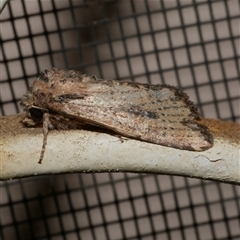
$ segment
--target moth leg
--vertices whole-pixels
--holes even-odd
[[[22,122],[28,126],[35,127],[36,125],[36,123],[30,118],[26,117],[25,120],[24,118]]]
[[[116,138],[117,136],[121,143],[123,143],[125,141],[129,140],[129,138],[119,135],[116,135]]]
[[[40,156],[38,163],[41,164],[44,156],[46,146],[47,142],[47,137],[49,130],[50,121],[49,119],[49,115],[48,113],[44,113],[43,118],[43,137],[44,135],[43,141],[42,148]]]

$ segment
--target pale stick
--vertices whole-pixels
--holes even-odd
[[[128,172],[175,175],[226,182],[236,184],[240,184],[240,125],[236,123],[223,122],[218,120],[210,119],[203,119],[201,123],[208,126],[214,138],[214,146],[206,151],[200,152],[181,150],[131,139],[119,139],[118,137],[105,133],[100,133],[92,131],[75,130],[69,131],[50,131],[48,136],[46,150],[42,164],[38,164],[38,161],[43,139],[42,128],[27,128],[22,125],[21,121],[24,117],[23,113],[17,115],[4,117],[0,118],[1,125],[0,127],[1,137],[0,141],[1,173],[0,180],[5,180],[47,174],[80,173],[101,172]]]

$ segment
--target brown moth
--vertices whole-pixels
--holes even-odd
[[[104,129],[109,129],[123,136],[165,146],[192,151],[203,151],[213,146],[213,138],[207,127],[200,123],[200,116],[196,108],[187,95],[178,88],[166,85],[151,85],[132,82],[122,82],[114,80],[100,80],[73,70],[59,70],[55,68],[51,68],[41,72],[39,76],[33,83],[30,89],[21,101],[21,105],[27,113],[23,122],[29,126],[43,126],[43,133],[44,137],[42,149],[39,161],[40,164],[43,158],[47,140],[48,131],[54,129],[80,129],[85,125],[91,125],[100,127]]]

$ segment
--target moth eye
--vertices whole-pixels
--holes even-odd
[[[31,117],[35,119],[36,120],[42,120],[43,116],[43,111],[39,109],[35,108],[30,108],[29,110]]]

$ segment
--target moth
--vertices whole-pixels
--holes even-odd
[[[80,129],[86,125],[99,127],[103,129],[111,130],[119,135],[169,147],[186,150],[195,151],[203,151],[212,147],[213,143],[213,139],[209,130],[206,126],[201,124],[201,117],[193,103],[190,101],[188,96],[184,93],[179,88],[167,85],[153,85],[130,82],[123,82],[115,80],[102,80],[98,79],[94,76],[89,76],[74,70],[59,70],[55,68],[50,68],[40,73],[38,77],[33,83],[29,91],[23,97],[20,103],[27,115],[23,121],[27,126],[32,127],[43,126],[43,144],[38,164],[42,162],[47,141],[47,137],[49,130],[57,129]]]

